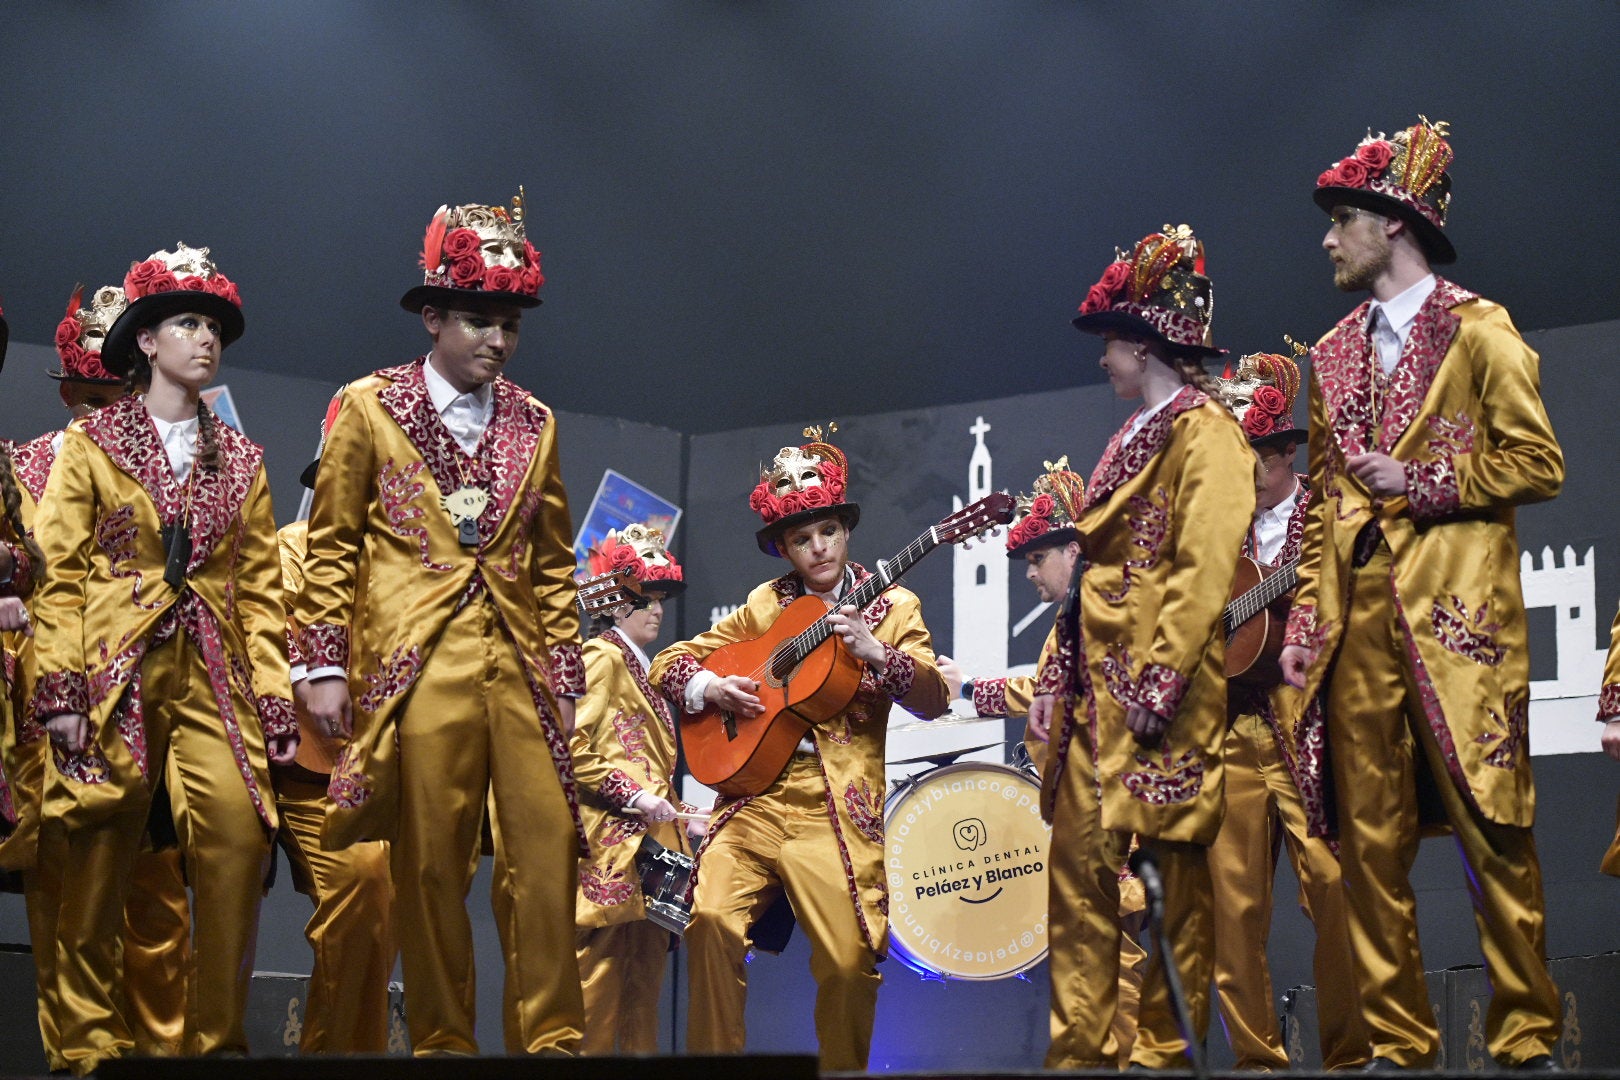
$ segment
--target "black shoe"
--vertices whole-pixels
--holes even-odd
[[[1376,1056],[1371,1058],[1363,1068],[1363,1072],[1406,1071],[1406,1067],[1390,1059]]]
[[[1513,1071],[1526,1072],[1562,1072],[1561,1068],[1550,1054],[1538,1054],[1524,1060],[1512,1066]]]

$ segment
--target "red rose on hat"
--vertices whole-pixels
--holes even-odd
[[[150,291],[150,282],[159,275],[168,273],[165,264],[159,259],[150,259],[133,265],[125,277],[124,284],[126,295],[131,300],[140,298]]]
[[[450,276],[454,284],[461,287],[470,287],[477,284],[484,276],[485,266],[480,255],[474,254],[453,258],[450,263]]]
[[[445,259],[452,260],[481,252],[481,241],[477,233],[469,228],[462,227],[450,231],[445,237],[442,244],[442,254]]]
[[[1128,263],[1123,261],[1116,261],[1107,267],[1099,280],[1098,284],[1108,290],[1110,294],[1116,293],[1124,286],[1130,275],[1130,267]]]
[[[75,342],[70,342],[65,344],[58,343],[57,350],[65,369],[74,370],[87,365],[90,356],[83,347]]]
[[[1317,179],[1316,186],[1321,187],[1331,186],[1337,183],[1338,174],[1336,165],[1322,172]]]
[[[1079,308],[1080,314],[1089,314],[1106,309],[1109,305],[1113,294],[1100,284],[1095,284],[1088,291]]]
[[[641,561],[636,551],[630,544],[618,544],[613,549],[611,559],[611,565],[614,570],[629,569],[635,569]]]
[[[1368,166],[1353,157],[1348,157],[1340,161],[1336,169],[1339,185],[1354,188],[1364,187],[1369,176]]]
[[[483,281],[484,289],[495,292],[522,292],[522,271],[510,268],[497,266],[490,267],[484,272]]]
[[[60,321],[55,334],[55,344],[57,349],[61,350],[69,346],[75,346],[81,333],[81,325],[74,316],[66,316]]]
[[[807,509],[827,507],[833,505],[834,500],[830,491],[824,485],[816,485],[805,488],[801,493]]]
[[[1030,515],[1045,518],[1050,518],[1056,505],[1051,495],[1043,493],[1033,498],[1030,509]]]
[[[772,521],[780,515],[780,511],[772,494],[765,483],[761,482],[755,488],[750,496],[749,503],[751,509],[760,514],[767,522]]]
[[[209,292],[207,279],[199,275],[193,275],[182,279],[178,279],[180,288],[183,291]]]
[[[207,288],[209,292],[240,307],[240,301],[239,292],[235,284],[223,275],[217,273],[207,280]]]
[[[540,254],[526,238],[524,241],[524,264],[526,268],[531,268],[538,270],[540,266]]]
[[[1275,418],[1271,415],[1256,407],[1251,407],[1245,413],[1241,421],[1241,425],[1246,434],[1252,438],[1262,437],[1271,433],[1275,427]]]
[[[1252,399],[1254,408],[1262,410],[1271,417],[1280,417],[1287,410],[1287,402],[1286,397],[1279,388],[1269,386],[1260,386],[1254,391]]]
[[[526,268],[522,272],[522,292],[529,295],[537,294],[544,282],[544,278],[538,266]]]
[[[811,508],[803,492],[790,490],[778,498],[778,504],[784,516],[794,514]]]
[[[833,503],[842,502],[845,490],[845,472],[843,467],[833,462],[827,462],[821,467],[822,483],[826,489]]]
[[[180,285],[174,273],[164,270],[149,278],[145,286],[145,295],[150,295],[167,292],[180,291]]]
[[[1387,141],[1380,140],[1364,144],[1358,147],[1354,156],[1373,173],[1381,172],[1389,165],[1393,157],[1393,149]]]

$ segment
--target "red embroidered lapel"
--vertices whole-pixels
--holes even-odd
[[[663,695],[653,690],[647,678],[647,673],[635,651],[616,629],[608,629],[601,636],[617,646],[623,655],[627,667],[640,692],[649,703],[671,736],[675,735],[674,721],[668,701]]]
[[[182,489],[174,480],[166,453],[143,402],[132,394],[106,406],[79,421],[80,429],[105,453],[115,466],[136,481],[150,497],[164,525],[174,522],[182,507]]]
[[[1345,457],[1355,456],[1366,451],[1373,418],[1373,395],[1370,381],[1373,347],[1366,328],[1366,320],[1370,302],[1364,302],[1337,324],[1312,350],[1310,361],[1321,392],[1330,430]]]
[[[502,376],[493,385],[493,406],[490,421],[471,458],[456,443],[433,408],[422,371],[425,356],[411,363],[377,372],[391,384],[378,392],[378,400],[417,450],[443,495],[454,492],[467,483],[482,487],[492,496],[478,521],[480,544],[488,542],[513,506],[549,413],[521,389]]]
[[[15,475],[36,503],[41,500],[55,455],[52,443],[56,433],[48,433],[30,441],[13,447],[12,456]]]
[[[1297,474],[1300,485],[1297,500],[1287,526],[1284,543],[1277,556],[1276,565],[1282,565],[1299,560],[1312,492],[1308,486],[1308,477]]]
[[[1449,349],[1461,320],[1450,309],[1477,296],[1444,279],[1437,278],[1435,288],[1419,310],[1397,367],[1391,377],[1384,402],[1377,448],[1387,454],[1408,428],[1421,408],[1438,369]]]
[[[1209,400],[1206,394],[1191,386],[1183,386],[1168,405],[1148,421],[1128,443],[1122,439],[1130,424],[1130,420],[1111,438],[1091,477],[1083,502],[1084,510],[1105,500],[1110,493],[1139,473],[1167,442],[1174,419],[1182,413],[1201,406]]]

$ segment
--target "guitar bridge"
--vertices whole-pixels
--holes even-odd
[[[721,714],[722,718],[722,724],[727,736],[728,740],[735,740],[737,736],[737,726],[734,714],[730,711],[722,710]]]

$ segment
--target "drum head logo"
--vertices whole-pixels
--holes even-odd
[[[996,979],[1015,975],[1038,963],[1047,953],[1047,864],[1051,830],[1040,818],[1038,783],[1028,774],[1006,766],[982,763],[962,763],[927,772],[891,795],[886,804],[885,868],[890,894],[890,947],[894,954],[914,969],[966,979]]]
[[[963,851],[971,852],[988,842],[987,831],[982,821],[977,818],[967,818],[957,822],[954,828],[954,834],[956,846]]]

